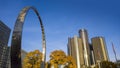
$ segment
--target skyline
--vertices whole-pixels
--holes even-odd
[[[50,52],[57,49],[61,49],[67,52],[67,47],[68,37],[72,37],[77,34],[78,37],[78,30],[82,28],[83,28],[87,29],[89,38],[89,43],[90,41],[91,43],[90,38],[97,36],[101,36],[105,37],[105,39],[109,55],[109,56],[112,61],[115,60],[113,53],[112,46],[111,42],[113,42],[117,54],[117,58],[120,59],[120,53],[119,55],[120,49],[120,34],[119,30],[120,20],[120,13],[119,5],[120,7],[118,0],[117,2],[113,1],[103,1],[105,2],[99,1],[86,1],[88,2],[82,1],[62,1],[64,0],[58,1],[53,1],[55,0],[44,2],[46,1],[39,1],[41,0],[36,1],[32,1],[18,0],[19,1],[14,0],[10,1],[6,0],[0,2],[0,8],[2,9],[0,12],[0,20],[2,21],[13,30],[15,21],[16,21],[18,15],[23,7],[28,6],[35,6],[40,14],[40,15],[42,19],[45,30],[47,47],[47,59]],[[36,15],[34,15],[34,12],[30,10],[26,18],[24,27],[23,34],[22,48],[25,50],[30,51],[34,49],[40,49],[42,52],[42,49],[41,44],[42,46],[41,39],[41,31],[39,27],[40,26]],[[11,40],[10,38],[9,45],[10,45]]]

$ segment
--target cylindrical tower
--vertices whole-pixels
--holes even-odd
[[[104,38],[105,37],[95,37],[91,39],[93,47],[94,54],[95,56],[95,61],[96,63],[100,61],[109,61],[109,58],[106,45]]]
[[[84,55],[84,61],[86,66],[90,66],[90,48],[88,40],[88,35],[87,30],[83,29],[79,30],[79,35],[82,40],[83,49]]]

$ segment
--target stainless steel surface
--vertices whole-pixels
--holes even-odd
[[[22,68],[21,59],[21,47],[22,33],[24,22],[25,18],[27,14],[30,9],[34,10],[34,11],[36,14],[39,20],[41,29],[42,31],[42,46],[43,50],[42,51],[43,55],[42,59],[43,63],[42,61],[43,67],[44,68],[45,68],[46,54],[46,43],[44,29],[42,22],[42,21],[38,12],[34,7],[28,7],[30,6],[23,8],[19,15],[18,16],[16,21],[15,24],[12,36],[11,51],[11,68]]]

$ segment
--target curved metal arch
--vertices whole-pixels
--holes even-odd
[[[46,56],[46,43],[44,29],[42,22],[42,21],[38,12],[36,9],[36,8],[28,6],[29,7],[25,7],[23,8],[18,16],[16,21],[15,24],[12,36],[11,49],[11,68],[22,68],[21,59],[21,47],[22,33],[24,23],[25,17],[30,9],[34,10],[34,11],[36,14],[40,22],[40,26],[42,31],[42,50],[43,48],[42,53],[43,53],[42,62],[42,68],[46,67],[45,66]]]

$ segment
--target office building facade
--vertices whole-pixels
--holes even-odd
[[[109,61],[109,59],[106,45],[105,41],[103,37],[95,37],[91,39],[92,41],[93,51],[94,53],[95,63],[102,61]]]
[[[89,66],[93,67],[97,64],[102,61],[109,61],[109,58],[106,45],[105,40],[103,37],[94,37],[91,39],[91,43],[89,43],[88,35],[87,30],[83,29],[82,29],[80,30],[79,31],[79,37],[75,36],[73,38],[69,38],[68,41],[68,46],[67,44],[68,48],[68,55],[72,56],[76,61],[77,67],[78,68],[82,68],[91,67]]]
[[[82,40],[83,49],[84,55],[84,61],[86,66],[90,66],[91,62],[90,61],[90,47],[88,39],[88,34],[86,29],[82,29],[80,30],[79,31],[79,35]]]
[[[6,54],[8,42],[10,34],[10,30],[11,31],[9,27],[5,25],[1,20],[0,22],[0,67],[3,68],[7,68],[6,65],[7,67],[6,63],[7,65],[7,57],[6,59],[7,56],[7,52]]]
[[[10,68],[10,47],[8,45],[6,52],[7,63],[6,64],[6,68]]]
[[[83,29],[82,29],[80,30],[79,31],[79,37],[75,36],[73,38],[69,38],[68,41],[68,55],[73,56],[71,57],[75,58],[77,64],[77,68],[82,68],[87,66],[88,68],[91,64],[91,59],[92,61],[91,56],[90,46],[88,40],[88,35],[87,30]]]
[[[95,64],[95,59],[93,49],[92,44],[88,44],[90,45],[90,61],[91,65],[95,65],[96,63]]]
[[[75,59],[77,66],[77,68],[82,68],[84,64],[84,57],[83,53],[84,55],[83,51],[83,47],[81,38],[80,38],[76,36],[72,37],[74,38],[68,38],[68,55],[73,57]]]

